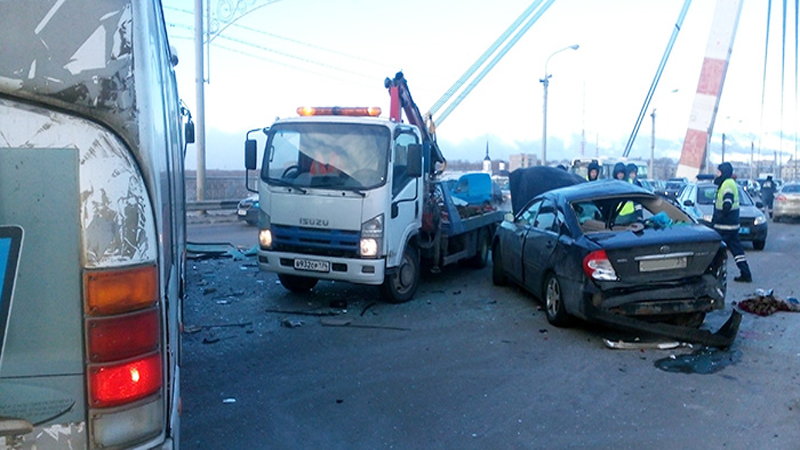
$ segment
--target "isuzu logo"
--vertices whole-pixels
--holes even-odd
[[[300,218],[299,221],[300,225],[306,226],[317,227],[328,227],[329,221],[324,219],[306,218]]]

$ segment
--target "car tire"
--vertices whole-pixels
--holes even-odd
[[[278,274],[278,277],[283,287],[294,293],[305,293],[311,290],[318,283],[318,279],[287,274]]]
[[[408,245],[405,250],[399,266],[391,273],[386,276],[381,288],[382,297],[389,303],[403,303],[408,301],[414,296],[420,281],[421,271],[419,252],[416,247],[412,245]]]
[[[474,256],[469,259],[469,265],[474,268],[481,269],[487,265],[490,243],[488,232],[483,231],[479,233],[476,252]]]
[[[753,246],[755,250],[763,250],[765,247],[766,241],[764,240],[755,240],[757,241],[753,241]]]
[[[564,327],[570,325],[570,317],[565,308],[563,294],[560,283],[556,275],[552,272],[547,275],[544,287],[544,293],[543,297],[545,305],[545,310],[548,322],[553,325],[559,327]]]
[[[502,262],[502,257],[499,243],[494,246],[491,253],[492,255],[492,276],[493,284],[497,286],[504,286],[508,284],[508,279],[503,267]]]

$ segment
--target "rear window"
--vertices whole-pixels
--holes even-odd
[[[798,185],[786,185],[782,188],[781,192],[786,193],[800,193],[800,184],[796,184]]]

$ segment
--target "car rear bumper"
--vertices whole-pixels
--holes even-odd
[[[584,318],[591,320],[593,312],[600,310],[619,315],[642,318],[654,318],[679,314],[703,313],[724,308],[726,287],[724,276],[721,280],[710,274],[706,274],[692,281],[670,284],[653,284],[642,287],[600,290],[589,281],[585,291],[583,310]]]

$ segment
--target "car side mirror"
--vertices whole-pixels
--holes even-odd
[[[257,141],[253,139],[247,139],[245,142],[245,168],[248,170],[256,170],[257,166]]]
[[[756,203],[756,207],[760,209],[764,207],[764,203],[761,201],[757,201]]]
[[[692,200],[688,200],[688,199],[683,202],[684,207],[685,206],[690,206],[688,207],[694,206],[694,202]]]

